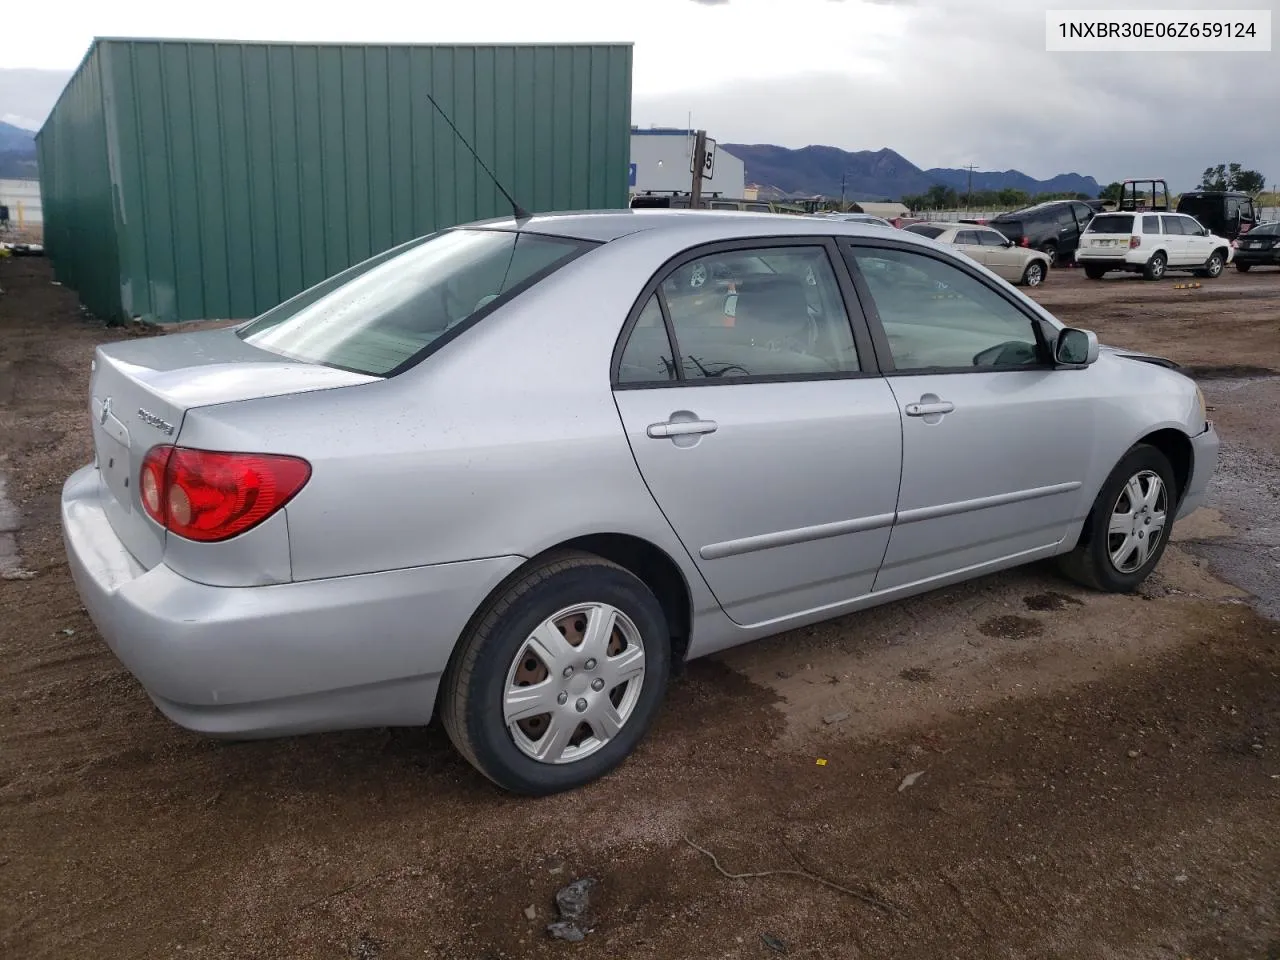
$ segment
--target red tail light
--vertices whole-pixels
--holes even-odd
[[[1129,249],[1135,249],[1141,246],[1141,237],[1137,235],[1131,235],[1129,243]]]
[[[141,468],[139,496],[146,513],[169,531],[188,539],[204,542],[222,541],[249,530],[284,506],[308,481],[312,469],[307,461],[291,456],[213,452],[160,444],[148,451]]]
[[[1022,236],[1019,240],[1019,245],[1023,247],[1029,247],[1029,242],[1027,236]]]

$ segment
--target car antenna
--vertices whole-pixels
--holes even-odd
[[[505,188],[501,182],[479,156],[473,147],[460,132],[448,115],[428,91],[427,98],[443,118],[458,139],[462,143],[485,172],[512,207],[514,218],[518,220],[531,218],[531,214],[520,205]]]

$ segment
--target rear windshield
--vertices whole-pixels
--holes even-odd
[[[1087,227],[1085,232],[1112,234],[1129,234],[1133,232],[1134,219],[1133,215],[1119,214],[1100,214],[1093,217]]]
[[[1253,235],[1275,235],[1280,234],[1280,222],[1274,223],[1266,224],[1255,227],[1250,233]]]
[[[944,232],[944,228],[934,226],[922,225],[910,225],[904,228],[907,232],[913,232],[929,238],[936,238]]]
[[[392,375],[424,355],[439,338],[504,303],[559,268],[591,245],[584,242],[512,231],[457,229],[440,233],[367,260],[275,308],[237,331],[250,344],[291,358],[377,376]]]
[[[1176,208],[1176,212],[1197,216],[1207,215],[1211,217],[1223,207],[1223,199],[1215,197],[1201,197],[1191,196],[1181,198]]]

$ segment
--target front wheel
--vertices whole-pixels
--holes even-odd
[[[594,555],[573,552],[550,555],[503,586],[464,636],[441,682],[441,718],[452,743],[471,764],[501,788],[520,794],[544,795],[580,787],[618,767],[651,727],[665,692],[670,666],[670,641],[663,609],[650,589],[629,571]]]
[[[1083,585],[1106,592],[1133,592],[1144,582],[1158,563],[1167,543],[1177,504],[1176,482],[1168,459],[1159,449],[1146,444],[1138,444],[1129,451],[1107,478],[1090,511],[1076,547],[1060,559],[1060,567],[1067,576]]]
[[[1025,269],[1022,279],[1022,283],[1029,287],[1035,287],[1041,284],[1045,278],[1045,269],[1043,264],[1037,261],[1033,261]]]

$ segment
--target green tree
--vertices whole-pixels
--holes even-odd
[[[1102,190],[1100,195],[1101,199],[1108,200],[1118,203],[1121,198],[1123,187],[1120,182],[1111,182]]]
[[[1261,192],[1265,185],[1265,178],[1259,171],[1243,169],[1240,163],[1228,163],[1205,168],[1199,189],[1216,191],[1237,190],[1253,194]]]

